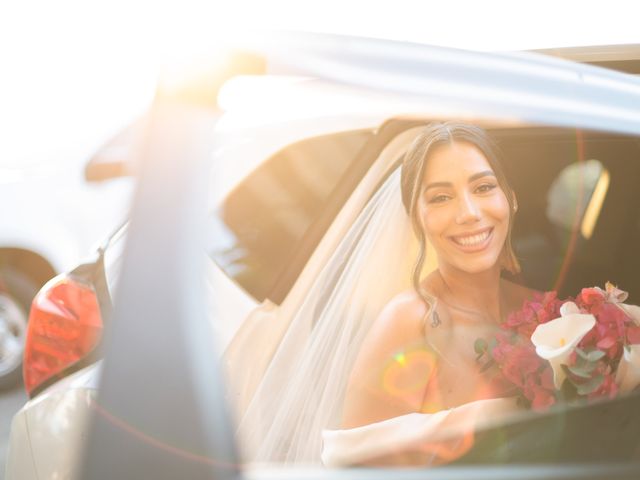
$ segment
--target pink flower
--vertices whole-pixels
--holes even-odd
[[[501,367],[503,373],[506,378],[514,384],[520,387],[524,387],[525,383],[533,376],[540,367],[542,363],[535,353],[533,349],[526,346],[514,346],[510,345],[511,348],[505,348],[505,353]]]
[[[537,388],[534,392],[534,397],[532,401],[532,409],[539,411],[545,411],[554,404],[556,403],[555,396],[549,390],[542,388]]]
[[[607,282],[606,289],[596,287],[583,289],[575,299],[559,300],[555,291],[537,295],[530,301],[525,301],[521,309],[511,313],[502,325],[490,354],[502,373],[502,379],[513,385],[513,389],[536,410],[545,410],[557,402],[557,393],[570,368],[569,379],[573,385],[568,385],[569,401],[581,397],[591,401],[600,398],[615,398],[621,391],[632,390],[640,381],[640,342],[640,307],[625,305],[627,293]]]
[[[545,411],[557,401],[553,392],[553,381],[551,381],[551,388],[548,388],[538,382],[544,377],[537,377],[531,376],[527,378],[524,387],[524,395],[531,403],[532,409],[540,411]]]
[[[553,376],[553,370],[549,367],[545,367],[540,376],[540,382],[542,387],[548,390],[553,391],[554,387]]]
[[[605,294],[601,289],[597,288],[583,288],[580,293],[576,299],[576,304],[582,308],[586,308],[589,312],[593,314],[597,314],[600,308],[605,302]]]

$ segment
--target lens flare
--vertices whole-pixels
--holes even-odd
[[[231,463],[222,459],[218,459],[205,455],[193,452],[167,442],[154,436],[144,432],[110,412],[96,401],[92,401],[91,406],[92,410],[115,428],[123,431],[139,440],[139,441],[166,453],[172,455],[179,457],[185,460],[225,468],[231,471],[238,471],[243,465],[236,463]]]
[[[422,349],[406,352],[399,352],[394,355],[393,359],[384,370],[382,379],[384,391],[394,396],[401,397],[412,397],[423,394],[436,368],[436,361],[435,356],[430,352]]]

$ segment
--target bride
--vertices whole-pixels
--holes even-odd
[[[452,460],[468,449],[475,429],[515,409],[515,403],[492,377],[481,371],[475,359],[474,340],[492,336],[501,321],[533,294],[530,290],[502,278],[503,270],[516,274],[520,268],[511,246],[511,232],[517,207],[516,196],[508,184],[490,137],[479,127],[449,121],[422,127],[402,159],[401,169],[394,170],[362,212],[321,273],[303,305],[295,313],[267,366],[251,389],[246,406],[238,407],[240,442],[249,461],[339,465],[430,465]],[[242,373],[233,369],[237,362],[230,353],[227,358],[233,389]]]

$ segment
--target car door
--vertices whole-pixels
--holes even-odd
[[[117,301],[98,404],[84,457],[83,478],[176,478],[230,478],[240,475],[237,450],[234,445],[232,421],[222,395],[223,380],[202,339],[205,327],[203,305],[191,289],[184,289],[183,285],[198,286],[198,263],[192,253],[199,250],[197,218],[204,219],[204,198],[200,158],[206,149],[201,137],[188,129],[183,110],[172,105],[158,105],[158,114],[169,113],[162,121],[160,115],[150,133],[147,166],[134,211],[122,280]],[[282,42],[273,47],[276,54],[312,74],[355,91],[357,86],[380,94],[376,101],[395,104],[397,111],[421,112],[424,117],[460,117],[520,124],[538,124],[636,135],[640,134],[640,87],[637,80],[597,69],[536,57],[469,53],[429,47],[337,37],[300,38],[282,55]],[[608,476],[614,478],[629,478],[638,472],[632,464],[595,467],[573,466],[538,467],[453,469],[446,471],[447,478],[470,478],[490,475],[494,478],[531,478]],[[364,471],[334,472],[322,470],[305,473],[310,478],[391,476],[398,478],[413,476],[407,471],[379,472]],[[160,134],[169,124],[178,133],[169,141]],[[264,474],[281,477],[300,476],[301,472],[281,471]],[[151,237],[159,239],[151,250],[145,247],[143,239]],[[153,342],[140,343],[148,331],[154,331]],[[157,270],[158,258],[171,259],[163,264],[162,276]],[[297,282],[306,282],[307,269],[297,276]],[[160,300],[151,306],[143,300],[152,296]],[[164,191],[163,201],[158,206],[156,191]],[[420,476],[443,475],[434,471],[420,472]],[[246,475],[260,478],[263,473],[254,470]],[[169,344],[176,345],[169,351],[162,347]]]

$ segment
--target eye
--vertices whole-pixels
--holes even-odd
[[[476,188],[476,193],[487,193],[496,188],[498,186],[494,183],[483,183]]]
[[[452,198],[448,195],[444,194],[438,194],[428,199],[428,203],[442,203]]]

